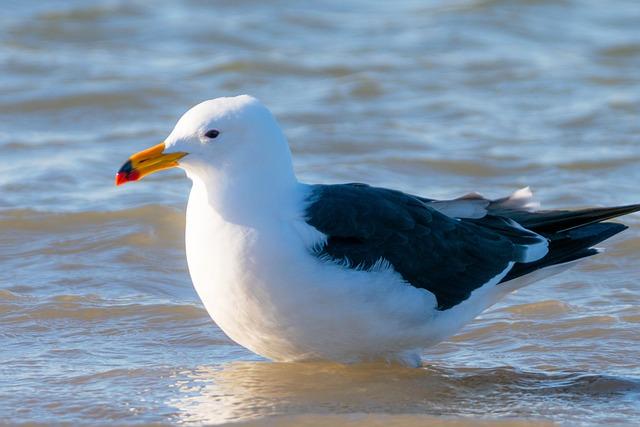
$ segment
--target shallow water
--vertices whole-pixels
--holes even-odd
[[[200,1],[7,1],[0,12],[0,362],[0,423],[219,424],[237,420],[253,425],[449,425],[602,424],[640,424],[640,282],[640,216],[625,217],[630,230],[604,244],[608,251],[568,272],[514,293],[449,341],[424,351],[425,368],[413,369],[374,365],[272,364],[229,341],[210,320],[192,288],[184,259],[183,216],[189,184],[179,171],[158,174],[138,184],[115,189],[113,174],[129,154],[161,141],[184,109],[206,98],[245,92],[258,96],[276,113],[291,142],[300,178],[316,182],[364,181],[437,197],[452,197],[474,190],[496,197],[530,184],[545,207],[623,204],[640,201],[637,184],[640,180],[640,5],[636,0],[602,1],[484,0],[370,2],[325,0],[312,6],[244,0],[226,3]]]

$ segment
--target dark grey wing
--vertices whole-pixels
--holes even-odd
[[[346,260],[352,268],[369,269],[383,258],[411,285],[428,290],[436,296],[439,310],[443,310],[456,305],[468,298],[472,291],[482,286],[498,276],[506,275],[512,263],[530,261],[540,258],[546,251],[546,240],[542,243],[540,236],[509,223],[509,219],[497,220],[491,227],[460,221],[442,214],[417,197],[396,191],[359,184],[314,185],[306,207],[306,219],[308,223],[327,236],[327,243],[316,251],[316,255],[342,262]],[[544,246],[544,251],[536,257],[532,257],[531,246]]]
[[[542,211],[534,209],[539,205],[532,200],[532,194],[529,188],[525,187],[504,198],[493,200],[486,199],[477,193],[471,193],[459,198],[450,200],[437,200],[417,197],[427,205],[450,217],[456,218],[464,222],[473,222],[483,227],[493,228],[500,233],[510,234],[508,228],[515,223],[537,235],[545,238],[548,242],[547,254],[536,262],[517,263],[501,281],[506,282],[540,269],[581,259],[600,253],[594,246],[628,228],[623,224],[604,222],[610,219],[640,211],[640,204],[620,206],[591,208],[576,210],[550,210]],[[504,228],[505,221],[508,227]]]

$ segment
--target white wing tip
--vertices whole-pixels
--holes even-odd
[[[527,263],[539,260],[545,256],[548,252],[549,241],[544,237],[530,230],[526,229],[513,220],[509,220],[509,222],[512,226],[530,234],[530,237],[536,238],[538,242],[527,245],[520,245],[518,246],[524,250],[521,260],[519,262]]]
[[[537,243],[530,245],[524,247],[525,251],[521,262],[527,263],[536,261],[542,258],[547,255],[548,251],[548,240],[541,236],[540,237],[541,240]]]

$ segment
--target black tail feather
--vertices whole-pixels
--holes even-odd
[[[509,273],[501,282],[505,282],[530,273],[536,270],[554,265],[566,263],[599,253],[593,246],[626,229],[626,225],[604,221],[620,216],[640,211],[640,204],[613,207],[593,208],[570,211],[527,211],[514,208],[508,198],[493,201],[488,205],[489,216],[493,215],[510,218],[525,228],[546,237],[549,243],[547,255],[541,259],[531,263],[516,263]]]
[[[606,222],[600,223],[584,225],[578,228],[568,230],[548,236],[549,240],[549,251],[547,255],[541,259],[532,263],[517,263],[502,281],[505,282],[530,273],[541,268],[547,267],[572,261],[593,255],[599,252],[591,247],[629,228],[622,224]]]
[[[528,229],[549,237],[555,233],[560,233],[575,229],[591,224],[597,223],[620,216],[640,211],[640,204],[605,208],[595,208],[570,211],[540,211],[536,212],[516,211],[502,212],[498,209],[493,213],[506,216],[514,220],[524,227]]]

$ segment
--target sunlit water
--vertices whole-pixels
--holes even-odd
[[[425,351],[423,370],[384,366],[294,365],[267,363],[227,339],[208,317],[191,286],[184,255],[183,218],[189,183],[178,170],[115,189],[113,174],[130,154],[162,140],[182,112],[198,101],[223,95],[249,93],[260,97],[275,112],[290,139],[300,177],[311,182],[364,181],[437,197],[452,197],[474,190],[496,197],[529,184],[547,208],[640,202],[640,5],[637,1],[465,0],[373,2],[327,0],[310,5],[252,1],[7,1],[0,8],[0,423],[223,423],[236,420],[261,425],[421,425],[435,421],[448,425],[536,424],[640,424],[640,217],[624,218],[632,229],[606,243],[607,252],[558,277],[526,288],[487,312],[455,338]]]

